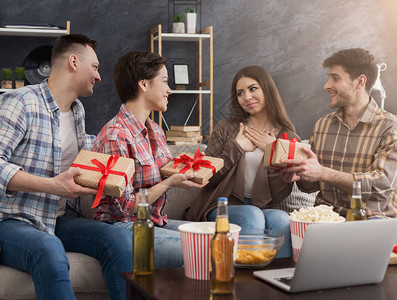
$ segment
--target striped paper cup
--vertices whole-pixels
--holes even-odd
[[[293,258],[295,262],[297,262],[299,257],[300,251],[302,247],[305,232],[306,228],[310,225],[323,224],[327,222],[319,222],[301,221],[297,221],[290,218],[289,217],[290,223],[291,237],[293,252]],[[342,221],[333,221],[332,223],[342,222],[346,221],[344,220]]]
[[[183,224],[178,227],[181,234],[181,241],[183,253],[184,266],[185,276],[186,276],[192,279],[203,280],[209,280],[210,273],[209,269],[210,261],[210,240],[215,231],[215,222],[193,222],[189,223]],[[234,259],[235,259],[237,248],[238,238],[241,227],[234,224],[230,224],[230,231],[234,240]]]

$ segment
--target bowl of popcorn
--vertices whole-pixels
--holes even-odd
[[[271,263],[284,243],[284,235],[278,231],[270,230],[249,229],[240,233],[238,241],[236,258],[235,262],[235,266],[241,268],[258,268],[263,267]]]
[[[300,250],[302,246],[305,231],[307,226],[315,224],[330,223],[335,223],[346,222],[345,218],[341,216],[337,213],[333,211],[333,207],[325,205],[321,205],[313,207],[301,208],[300,207],[299,211],[295,210],[289,215],[291,234],[291,239],[293,251],[293,257],[295,262],[297,262],[299,257]]]

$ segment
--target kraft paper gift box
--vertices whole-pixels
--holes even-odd
[[[102,193],[106,195],[119,198],[121,197],[128,183],[131,179],[135,171],[135,167],[134,160],[129,158],[109,155],[91,151],[81,150],[71,166],[72,167],[78,167],[82,170],[83,174],[76,176],[74,179],[76,183],[82,186],[97,189],[98,191],[93,207],[97,206],[102,195]]]
[[[190,174],[195,172],[197,174],[194,178],[190,179],[196,183],[203,184],[206,182],[217,172],[224,166],[224,159],[207,156],[201,156],[199,148],[195,154],[187,153],[182,153],[177,157],[170,161],[169,163],[162,167],[160,171],[162,176],[168,177],[174,174],[179,173]]]
[[[280,162],[283,160],[290,159],[304,160],[308,158],[307,154],[301,149],[303,148],[310,149],[310,145],[308,144],[298,142],[295,138],[291,140],[289,140],[287,135],[283,132],[282,137],[267,145],[265,149],[264,160],[264,167],[267,168],[279,169],[291,166]]]

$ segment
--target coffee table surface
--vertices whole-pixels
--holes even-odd
[[[389,266],[385,278],[382,283],[378,284],[335,289],[292,294],[283,291],[254,277],[253,274],[254,269],[241,269],[235,268],[234,293],[227,296],[223,296],[211,297],[211,299],[234,300],[242,299],[246,300],[267,299],[281,300],[292,299],[297,300],[326,299],[375,299],[380,300],[397,299],[397,266]],[[209,286],[209,281],[192,280],[185,276],[183,268],[173,268],[171,269],[156,269],[154,275],[134,278],[132,272],[121,273],[121,276],[127,281],[127,299],[158,299],[199,300],[210,299]],[[275,259],[270,265],[263,269],[272,269],[295,266],[292,258]]]

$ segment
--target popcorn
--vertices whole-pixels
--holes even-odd
[[[300,208],[299,211],[295,210],[291,213],[289,219],[295,221],[312,222],[325,223],[338,222],[342,222],[346,219],[337,213],[333,211],[333,207],[325,205],[320,205],[314,207],[304,208]]]

